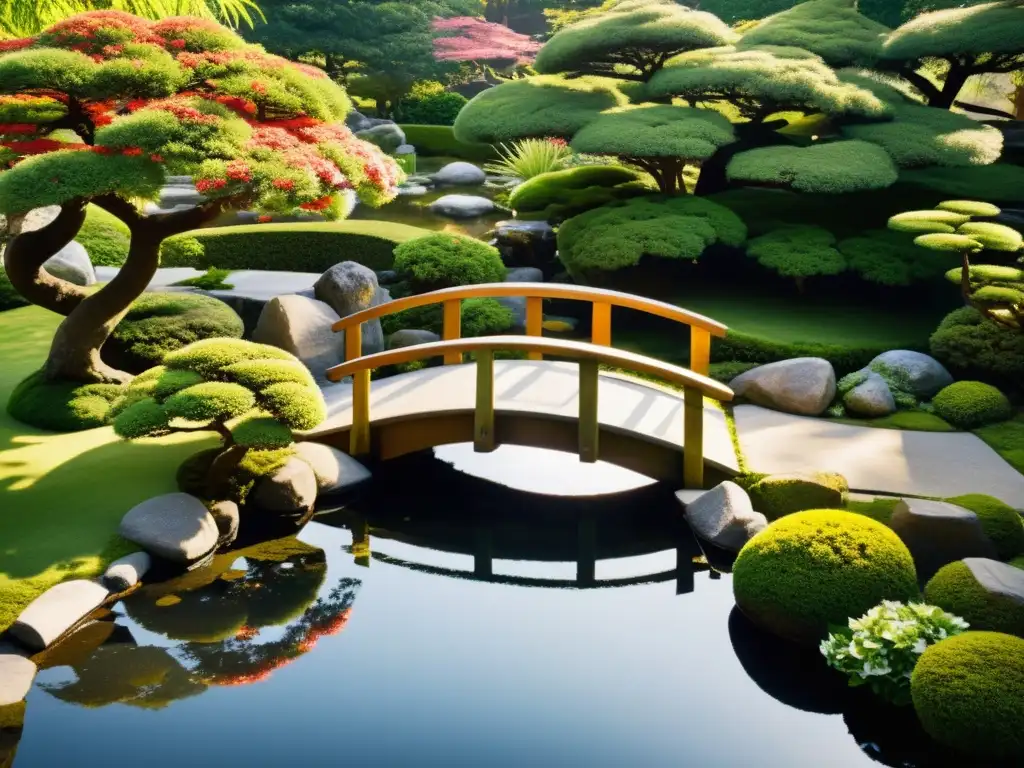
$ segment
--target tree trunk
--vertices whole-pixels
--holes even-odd
[[[52,222],[38,230],[17,234],[8,245],[4,254],[4,268],[13,287],[30,302],[67,317],[89,294],[84,288],[51,275],[43,267],[44,262],[66,246],[78,233],[85,218],[85,203],[79,200],[66,203]]]
[[[970,303],[970,295],[971,291],[969,271],[970,268],[969,253],[965,251],[961,253],[962,266],[961,269],[961,290],[965,303]]]
[[[934,98],[929,99],[929,106],[945,109],[950,109],[969,78],[969,74],[963,67],[952,63],[941,90]]]
[[[1024,120],[1024,83],[1015,86],[1015,90],[1013,94],[1014,114],[1016,120]]]
[[[159,246],[164,236],[142,222],[132,227],[130,246],[126,261],[112,281],[97,292],[83,299],[63,321],[56,332],[44,370],[46,379],[109,383],[125,383],[131,379],[131,375],[113,368],[100,359],[100,349],[134,300],[145,291],[156,272],[159,261]]]
[[[765,128],[758,123],[736,125],[738,141],[721,147],[708,159],[702,162],[694,195],[703,196],[725,191],[731,187],[727,172],[727,165],[738,154],[755,148],[792,143],[772,129]]]

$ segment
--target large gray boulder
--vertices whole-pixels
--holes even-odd
[[[240,512],[238,506],[234,501],[224,500],[210,504],[209,510],[218,530],[218,546],[229,544],[236,540],[240,524]]]
[[[203,502],[194,496],[178,492],[154,497],[135,506],[123,517],[118,532],[125,538],[137,544],[150,553],[176,563],[190,563],[203,557],[216,547],[219,533],[215,522]]]
[[[765,516],[754,511],[749,498],[742,488],[728,480],[693,499],[685,492],[676,494],[683,506],[686,519],[697,536],[727,551],[738,552],[749,539],[768,525]]]
[[[729,385],[737,397],[743,397],[756,404],[793,414],[816,416],[824,412],[830,405],[836,394],[836,377],[831,363],[821,358],[794,358],[757,367],[734,378]]]
[[[544,282],[544,276],[542,270],[536,267],[518,267],[507,269],[506,278],[507,282]]]
[[[480,168],[472,163],[461,161],[456,161],[446,165],[431,176],[432,182],[438,186],[467,186],[483,184],[486,179],[486,173]]]
[[[374,271],[356,262],[346,261],[333,266],[321,275],[314,285],[314,294],[317,299],[329,305],[341,318],[383,303],[390,301],[390,295],[387,290],[380,287]],[[362,324],[362,354],[372,354],[384,350],[384,335],[379,318]],[[343,357],[344,333],[336,334],[340,340]]]
[[[943,365],[929,355],[909,350],[892,350],[875,357],[869,365],[870,368],[885,367],[901,378],[900,387],[920,399],[929,400],[942,389],[954,382],[953,378]]]
[[[888,415],[896,411],[896,404],[888,385],[881,375],[875,372],[870,372],[867,379],[849,391],[843,398],[843,404],[850,413],[868,417],[879,417]]]
[[[429,207],[432,212],[438,215],[454,219],[469,219],[479,217],[495,211],[495,205],[492,200],[479,196],[459,194],[445,195],[430,203]]]
[[[515,333],[525,333],[527,320],[527,298],[524,296],[512,296],[508,297],[499,297],[494,300],[511,311],[513,318],[513,325],[510,330]]]
[[[25,608],[8,631],[14,638],[33,651],[41,651],[49,646],[104,602],[109,594],[107,588],[93,581],[79,579],[63,582],[52,587],[34,600]]]
[[[345,121],[346,125],[353,133],[357,133],[373,126],[373,122],[360,112],[356,110],[351,110],[346,116]]]
[[[404,131],[397,125],[391,122],[387,122],[356,132],[357,138],[373,143],[389,154],[394,153],[397,148],[407,143]]]
[[[275,297],[264,305],[252,337],[253,341],[278,347],[296,356],[312,373],[318,380],[326,380],[326,370],[339,364],[344,359],[343,335],[332,331],[332,325],[339,320],[339,314],[329,305],[322,301],[294,294]]]
[[[32,661],[17,653],[6,653],[0,648],[0,707],[16,704],[24,699],[31,688],[37,670],[36,666]]]
[[[440,340],[440,336],[432,331],[419,329],[401,329],[392,334],[387,341],[387,349],[394,349],[428,343],[436,342]]]
[[[367,481],[372,477],[370,471],[354,458],[332,447],[322,444],[303,440],[296,445],[296,456],[311,468],[316,479],[318,493],[322,494],[341,492]]]
[[[88,254],[84,246],[72,240],[53,256],[46,261],[43,266],[51,275],[76,285],[87,286],[96,283],[96,275]]]
[[[997,554],[994,546],[985,534],[976,513],[947,502],[908,498],[897,503],[891,518],[890,526],[907,546],[913,556],[919,578],[923,583],[944,565],[961,559],[976,557],[995,559]]]
[[[151,567],[152,561],[151,557],[146,551],[138,551],[130,554],[116,560],[109,565],[103,575],[102,582],[112,593],[120,593],[138,584]]]
[[[272,475],[259,478],[247,499],[247,506],[253,506],[265,512],[280,514],[301,514],[311,510],[317,497],[318,483],[314,471],[308,463],[294,456]]]

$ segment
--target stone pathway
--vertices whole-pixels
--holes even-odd
[[[278,295],[296,293],[310,290],[322,273],[288,272],[261,270],[239,270],[231,272],[226,281],[234,288],[214,292],[219,296],[257,298],[268,300]],[[149,285],[147,290],[158,290],[168,287],[181,280],[201,276],[205,271],[184,267],[179,268],[159,268]],[[119,272],[117,267],[96,267],[97,280],[104,283],[110,280]]]

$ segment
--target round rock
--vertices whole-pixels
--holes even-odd
[[[0,650],[0,707],[8,706],[22,701],[27,695],[32,685],[37,669],[35,664],[29,659],[14,653],[6,653]]]
[[[486,179],[486,173],[480,168],[472,163],[461,161],[456,161],[443,166],[439,171],[432,175],[431,179],[435,185],[458,186],[481,185]]]
[[[729,385],[737,396],[743,397],[756,404],[793,414],[816,416],[824,412],[834,399],[836,391],[836,377],[831,363],[821,358],[794,358],[757,367],[734,378]]]
[[[387,344],[388,349],[394,349],[428,343],[436,342],[440,340],[440,336],[432,331],[420,329],[401,329],[392,334],[388,339]]]
[[[332,493],[347,490],[370,479],[371,475],[370,471],[354,458],[330,446],[310,441],[302,441],[296,445],[296,456],[311,467],[316,480],[317,490],[321,493]]]
[[[111,563],[106,570],[102,578],[103,583],[111,592],[116,593],[122,592],[138,584],[150,568],[152,562],[151,557],[146,551],[139,551],[125,556]]]
[[[745,491],[733,482],[726,481],[689,501],[684,491],[676,495],[683,504],[686,518],[694,532],[701,538],[727,551],[738,552],[749,539],[768,525],[764,515],[754,512],[749,498]]]
[[[282,514],[304,513],[312,508],[316,500],[318,487],[317,477],[308,463],[295,457],[290,459],[273,475],[259,479],[249,496],[247,503],[267,512]]]
[[[871,361],[869,367],[873,368],[880,365],[892,370],[907,382],[900,386],[920,399],[929,400],[943,388],[954,382],[953,378],[943,365],[932,357],[923,353],[907,350],[891,350],[878,356]]]
[[[495,204],[490,199],[478,196],[459,194],[451,194],[442,196],[430,204],[429,208],[435,214],[454,219],[466,219],[475,218],[490,213],[495,210]]]
[[[150,553],[174,562],[187,563],[198,560],[215,548],[219,534],[216,524],[203,502],[194,496],[179,492],[154,497],[132,508],[121,521],[119,531],[123,537],[137,544]]]
[[[506,279],[509,282],[544,282],[544,276],[541,269],[534,267],[518,267],[508,269]]]
[[[230,544],[237,538],[240,522],[240,512],[237,504],[233,501],[225,500],[210,504],[209,511],[217,526],[219,534],[218,545]]]
[[[896,404],[888,385],[881,375],[875,372],[870,372],[866,380],[848,392],[843,399],[843,403],[849,412],[858,415],[870,417],[879,417],[888,415],[896,411]]]
[[[76,285],[85,286],[93,285],[97,281],[94,269],[86,249],[79,243],[71,241],[53,256],[48,259],[43,265],[47,272],[56,277]]]
[[[329,305],[319,300],[293,294],[274,297],[264,305],[252,335],[252,341],[277,347],[295,355],[318,379],[324,379],[327,369],[339,364],[343,358],[343,337],[330,329],[339,318],[338,313]]]

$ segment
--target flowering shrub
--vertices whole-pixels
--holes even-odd
[[[440,61],[511,62],[517,64],[529,64],[540,48],[540,43],[501,24],[481,20],[473,17],[464,16],[444,19],[436,18],[432,25],[433,31],[438,34],[434,41],[434,58]]]
[[[919,657],[931,645],[948,637],[959,634],[969,626],[966,621],[935,606],[918,603],[883,602],[858,619],[850,619],[848,627],[833,632],[819,646],[829,665],[849,676],[851,686],[869,685],[875,693],[896,704],[910,704],[910,679]]]

